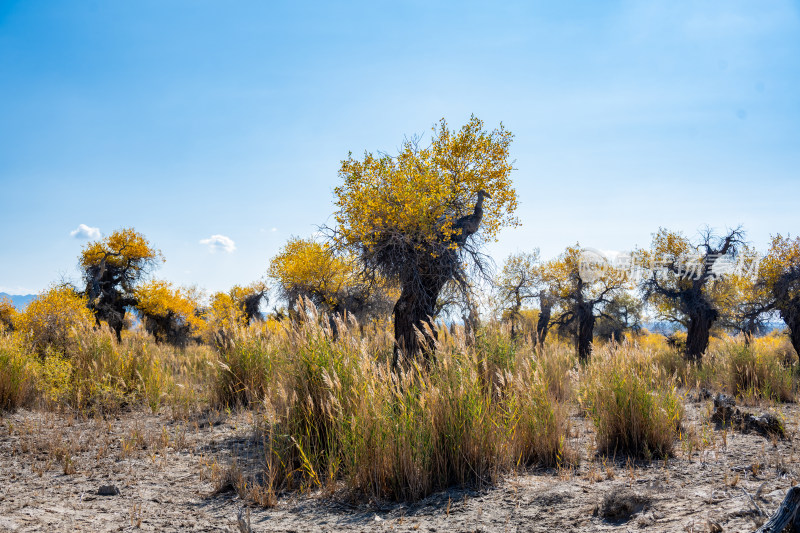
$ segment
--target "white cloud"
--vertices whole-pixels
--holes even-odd
[[[71,236],[78,239],[99,239],[101,235],[99,228],[93,227],[88,226],[84,224],[80,224],[77,229],[70,232]]]
[[[274,228],[271,228],[271,232],[276,232],[278,231],[276,227],[272,227]]]
[[[202,244],[207,245],[212,253],[218,251],[223,251],[227,253],[231,253],[236,250],[235,242],[229,237],[222,235],[212,235],[211,237],[198,241]]]

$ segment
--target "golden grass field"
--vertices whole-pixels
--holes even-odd
[[[120,344],[107,329],[68,332],[66,349],[33,349],[20,334],[4,333],[0,342],[0,530],[196,530],[200,531],[369,530],[477,531],[624,530],[646,527],[664,531],[735,531],[756,529],[800,476],[794,439],[798,429],[797,358],[784,335],[777,333],[756,339],[749,345],[724,335],[714,338],[701,366],[691,365],[659,335],[645,333],[618,343],[596,343],[589,364],[579,365],[572,345],[556,337],[538,349],[525,337],[512,342],[504,324],[489,324],[470,337],[459,327],[439,327],[435,365],[411,365],[399,372],[391,371],[391,332],[387,324],[339,321],[336,335],[310,305],[297,323],[268,321],[226,332],[215,346],[191,345],[183,350],[156,343],[143,332],[126,331]],[[762,435],[712,421],[711,393],[733,394],[742,410],[776,413],[787,435]],[[115,486],[119,494],[98,495],[102,486]]]

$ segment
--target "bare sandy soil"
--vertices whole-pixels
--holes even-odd
[[[253,463],[252,414],[211,414],[180,420],[147,412],[128,412],[106,420],[77,418],[68,414],[23,410],[0,417],[0,531],[247,531],[236,519],[248,520],[253,531],[428,531],[633,531],[637,530],[695,532],[752,531],[778,507],[787,489],[800,480],[796,439],[800,410],[794,403],[773,408],[785,419],[789,438],[782,440],[716,427],[709,421],[710,401],[686,403],[686,433],[671,460],[646,463],[594,456],[592,424],[574,415],[570,443],[580,457],[579,465],[568,469],[526,472],[507,477],[491,488],[442,492],[413,505],[369,502],[357,504],[324,493],[282,497],[274,508],[248,506],[232,491],[221,491],[220,475],[234,458],[244,471],[259,467]],[[109,495],[97,494],[102,486]]]

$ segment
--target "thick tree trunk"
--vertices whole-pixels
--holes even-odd
[[[779,309],[782,318],[789,329],[791,342],[798,357],[800,357],[800,307],[790,306],[785,306]]]
[[[511,324],[510,333],[512,341],[516,341],[521,333],[516,329],[516,324],[519,319],[519,314],[518,310],[514,310],[511,316]]]
[[[709,307],[697,309],[699,310],[690,314],[687,334],[686,349],[685,353],[688,360],[694,362],[699,362],[708,346],[710,328],[718,317],[718,311]]]
[[[749,346],[752,344],[753,336],[754,336],[752,331],[750,330],[745,330],[743,333],[744,346]]]
[[[789,525],[789,531],[794,532],[800,531],[800,513],[797,512],[800,505],[800,487],[794,485],[787,493],[781,505],[771,519],[760,527],[755,533],[782,533]]]
[[[121,343],[121,332],[123,328],[123,321],[119,321],[113,325],[113,329],[118,343]]]
[[[541,308],[536,327],[536,342],[537,346],[543,346],[549,329],[552,307],[549,303],[543,302],[540,305]]]
[[[578,355],[581,363],[586,363],[591,355],[593,338],[593,334],[595,319],[593,312],[592,306],[586,305],[582,305],[577,308],[578,330]]]
[[[438,279],[423,279],[421,290],[418,285],[411,287],[407,286],[401,287],[401,295],[394,308],[394,325],[395,343],[393,361],[393,368],[397,368],[401,358],[410,361],[419,354],[423,356],[426,363],[430,363],[432,359],[437,335],[432,319],[435,312],[435,305],[444,283]]]

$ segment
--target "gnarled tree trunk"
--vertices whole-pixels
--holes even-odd
[[[800,531],[800,513],[798,513],[798,507],[800,507],[800,487],[794,486],[789,489],[781,505],[769,521],[762,525],[755,533],[781,533],[789,527],[789,531],[794,532]]]
[[[718,312],[709,306],[703,306],[695,309],[690,315],[687,331],[686,352],[686,356],[689,361],[696,362],[700,361],[708,346],[710,328],[719,316]]]
[[[413,286],[405,285],[401,287],[401,294],[394,308],[394,328],[395,344],[393,358],[393,367],[397,368],[401,355],[410,356],[421,353],[427,364],[432,359],[437,335],[432,319],[435,313],[435,307],[437,299],[445,283],[442,278],[425,276],[422,280],[421,287],[417,284]]]
[[[779,310],[781,317],[787,325],[789,329],[791,342],[795,350],[796,354],[800,357],[800,305],[796,305],[794,306],[781,306]]]
[[[587,362],[592,350],[593,334],[595,319],[593,312],[593,306],[588,304],[583,304],[576,307],[578,334],[578,352],[579,360],[583,363]]]
[[[537,338],[536,340],[537,346],[543,346],[549,330],[552,311],[552,304],[549,299],[542,298],[540,302],[540,312],[536,327],[536,334]]]

